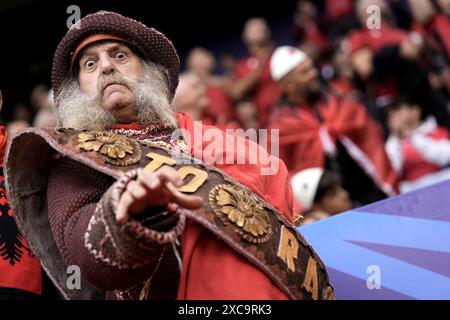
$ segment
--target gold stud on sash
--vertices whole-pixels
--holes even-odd
[[[209,202],[214,212],[221,220],[226,225],[232,224],[235,229],[241,236],[245,240],[255,244],[262,243],[269,241],[273,233],[272,227],[270,223],[269,217],[266,211],[252,194],[246,190],[237,186],[226,184],[222,184],[215,187],[210,191],[209,198]]]
[[[119,166],[128,166],[136,164],[140,161],[142,154],[141,148],[137,142],[122,136],[106,131],[100,131],[98,132],[83,132],[79,134],[77,140],[81,150],[88,151],[94,151],[105,156],[105,162],[112,165]]]

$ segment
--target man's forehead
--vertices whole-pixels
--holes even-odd
[[[132,51],[132,47],[128,44],[122,41],[118,40],[102,40],[104,41],[99,41],[88,45],[81,51],[80,56],[79,54],[80,59],[85,55],[87,55],[97,53],[102,51],[106,51],[118,48],[126,48]]]

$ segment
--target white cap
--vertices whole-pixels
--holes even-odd
[[[304,61],[308,57],[305,53],[297,48],[290,46],[281,46],[276,49],[273,54],[271,58],[270,64],[271,72],[273,80],[278,81],[280,80],[296,67],[299,64]]]
[[[316,195],[319,182],[324,172],[323,168],[316,167],[314,168],[309,168],[301,171],[297,173],[292,177],[291,182],[292,187],[294,194],[296,198],[301,204],[305,211],[311,209],[314,199]]]

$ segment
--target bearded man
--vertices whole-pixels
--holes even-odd
[[[334,294],[323,263],[292,226],[292,195],[287,182],[287,170],[280,160],[271,156],[251,141],[225,134],[218,129],[197,124],[186,114],[172,112],[171,102],[178,84],[179,58],[173,45],[163,34],[138,22],[115,13],[102,11],[85,17],[66,34],[56,49],[52,71],[52,80],[59,127],[51,129],[26,129],[14,138],[9,148],[6,167],[8,191],[15,209],[17,222],[46,271],[66,299],[286,299],[333,298]],[[211,145],[211,141],[203,138],[206,131],[217,139],[235,143],[214,149],[213,156],[204,159],[203,152]],[[261,176],[262,163],[247,161],[255,151],[278,170],[270,175]],[[81,284],[77,285],[72,276],[78,266],[81,273]],[[244,154],[244,161],[236,162]]]
[[[304,52],[294,47],[288,46],[283,46],[276,49],[272,57],[271,64],[272,76],[280,84],[283,94],[278,106],[272,110],[269,129],[279,129],[279,145],[280,157],[285,163],[292,176],[306,169],[316,167],[333,171],[342,176],[344,189],[348,191],[356,206],[368,204],[397,194],[398,186],[397,177],[384,150],[384,139],[381,127],[372,119],[362,104],[358,101],[349,97],[337,95],[322,88],[318,75],[318,71],[314,66],[310,57]]]

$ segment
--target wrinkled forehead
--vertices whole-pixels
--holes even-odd
[[[132,54],[137,56],[142,60],[144,60],[144,56],[136,47],[125,41],[120,39],[103,39],[95,41],[86,43],[79,46],[72,57],[71,68],[74,75],[78,75],[79,63],[84,57],[90,56],[96,56],[105,51],[111,51],[119,49],[124,49],[129,50]]]
[[[78,60],[79,60],[88,55],[94,55],[104,51],[109,51],[117,49],[122,48],[128,49],[134,53],[135,51],[132,46],[127,43],[123,41],[117,40],[103,40],[93,43],[92,43],[83,48],[78,55]]]

